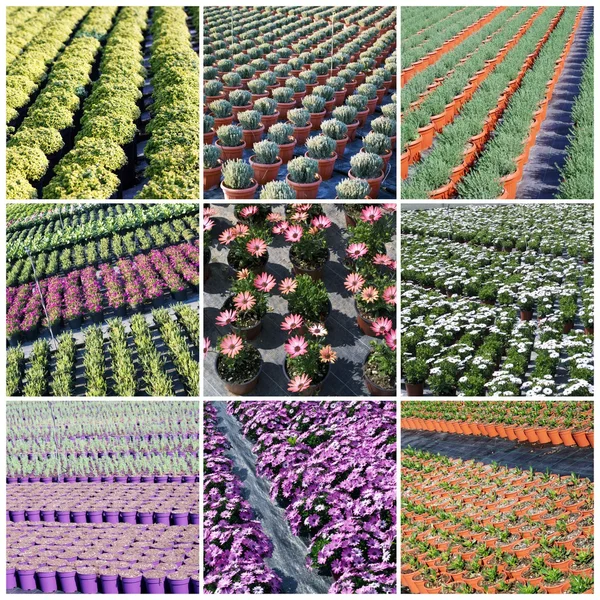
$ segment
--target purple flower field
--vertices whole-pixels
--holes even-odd
[[[326,583],[329,593],[396,593],[396,405],[392,402],[360,401],[231,401],[226,404],[227,416],[221,403],[205,403],[204,530],[205,593],[282,593],[282,579],[291,579],[285,565],[273,569],[279,541],[271,541],[263,529],[273,529],[273,524],[260,519],[267,511],[264,505],[257,511],[258,500],[252,489],[252,476],[269,487],[268,499],[291,539],[302,542],[304,566],[293,565],[297,580],[308,574]],[[224,419],[232,418],[255,460],[255,473],[247,474],[248,463],[238,455],[239,440],[228,440]],[[245,479],[237,474],[246,472]]]

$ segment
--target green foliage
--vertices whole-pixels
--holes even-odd
[[[349,106],[342,106],[335,108],[332,112],[332,117],[337,120],[347,125],[350,125],[356,122],[357,111],[355,107]]]
[[[217,100],[209,103],[209,108],[213,115],[217,118],[224,118],[232,116],[233,112],[231,103],[226,100]]]
[[[355,177],[368,180],[380,177],[384,166],[383,159],[376,154],[367,152],[355,154],[350,161],[352,175]]]
[[[325,111],[325,98],[315,94],[305,96],[302,100],[302,106],[306,109],[312,114],[320,113]]]
[[[351,200],[362,199],[366,199],[370,191],[370,186],[367,181],[360,179],[353,179],[345,178],[336,187],[336,192],[339,199]]]
[[[239,122],[243,130],[257,130],[260,128],[262,115],[261,113],[255,110],[249,110],[247,111],[239,112],[237,116]]]
[[[267,136],[268,139],[276,144],[282,145],[291,143],[293,137],[294,131],[293,126],[288,123],[276,123],[270,127]]]
[[[307,322],[321,322],[328,310],[329,300],[328,292],[322,280],[315,281],[308,275],[300,275],[296,277],[297,286],[296,290],[286,295],[288,303],[288,311],[293,314],[300,314]]]
[[[260,200],[296,200],[296,193],[285,181],[270,181],[262,189],[260,193]]]
[[[289,103],[293,99],[294,89],[287,87],[280,87],[272,90],[272,96],[274,100],[278,103]]]
[[[210,80],[205,82],[204,87],[204,94],[207,96],[217,96],[221,93],[223,89],[223,83],[217,80]]]
[[[240,159],[229,160],[224,163],[222,168],[223,180],[223,184],[230,189],[246,189],[252,186],[253,171],[251,165]]]
[[[215,145],[203,145],[203,167],[206,169],[211,169],[217,167],[222,153],[220,148]]]
[[[236,147],[242,145],[243,137],[242,128],[234,125],[222,125],[217,130],[217,136],[222,145],[226,147]]]
[[[330,159],[335,152],[336,146],[335,141],[329,137],[321,134],[321,135],[311,137],[306,140],[307,151],[309,157],[315,159]]]
[[[204,114],[203,117],[203,129],[204,133],[207,133],[211,131],[214,125],[214,118],[208,114]]]
[[[228,72],[223,75],[222,79],[224,84],[229,87],[237,87],[241,85],[241,77],[238,73],[234,72]],[[233,91],[238,91],[237,89]]]
[[[327,120],[323,121],[321,125],[321,130],[323,134],[330,138],[334,140],[342,140],[346,138],[348,134],[348,130],[347,125],[343,122],[334,118]]]
[[[321,85],[314,87],[312,94],[313,95],[321,97],[326,101],[330,101],[334,99],[335,92],[334,88],[328,85]]]
[[[253,158],[254,162],[262,164],[275,164],[278,160],[279,148],[277,144],[271,141],[266,140],[255,143],[253,147],[255,155]]]
[[[396,135],[396,120],[383,116],[375,119],[371,122],[371,128],[373,132],[385,135],[385,136],[392,137]]]
[[[306,91],[306,83],[301,79],[297,77],[290,77],[285,82],[285,87],[292,89],[294,93],[300,93]]]
[[[304,157],[298,157],[291,160],[288,164],[288,175],[291,181],[304,184],[309,183],[314,183],[318,172],[318,164],[316,160]]]
[[[294,126],[299,127],[303,127],[307,126],[310,122],[310,115],[309,111],[304,108],[297,108],[288,111],[287,115],[289,120]]]
[[[250,90],[252,94],[261,94],[265,93],[267,86],[267,82],[262,79],[251,79],[247,84],[248,89]]]
[[[277,109],[277,103],[271,98],[260,98],[253,104],[253,109],[259,112],[263,115],[274,115]]]
[[[309,70],[301,71],[300,75],[299,73],[299,78],[303,80],[306,84],[313,85],[317,83],[317,73],[312,69]]]
[[[232,106],[239,107],[249,106],[251,102],[251,93],[246,90],[232,90],[229,95],[229,101]]]
[[[381,156],[391,152],[391,141],[389,137],[381,133],[377,133],[372,131],[363,138],[363,146],[366,152],[376,154]]]

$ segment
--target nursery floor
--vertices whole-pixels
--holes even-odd
[[[353,299],[343,285],[347,272],[342,262],[345,256],[344,234],[346,229],[344,215],[341,205],[324,204],[324,211],[333,223],[326,233],[331,254],[325,269],[323,279],[330,296],[332,310],[326,324],[329,333],[327,339],[338,355],[322,388],[321,396],[363,396],[368,395],[362,376],[362,366],[369,350],[370,337],[363,335],[356,322],[356,312]],[[250,396],[288,396],[287,381],[283,371],[283,364],[285,356],[284,344],[287,338],[280,326],[287,312],[287,303],[275,287],[269,303],[274,310],[264,317],[262,331],[252,344],[260,350],[263,360],[263,369],[257,386]],[[204,284],[204,336],[210,338],[212,350],[216,345],[218,338],[228,333],[228,329],[215,326],[215,320],[228,296],[229,282],[232,273],[227,263],[227,248],[216,241],[222,230],[234,225],[233,205],[214,204],[218,214],[213,218],[215,225],[212,230],[211,261],[211,276]],[[284,277],[293,277],[289,255],[289,244],[277,235],[269,249],[269,260],[266,270],[280,282]],[[215,354],[211,352],[204,362],[204,395],[209,396],[229,396],[215,370]],[[393,241],[388,247],[388,254],[395,257],[395,246]],[[272,209],[282,211],[274,204]]]
[[[289,594],[326,594],[333,580],[319,575],[306,566],[307,542],[292,534],[283,509],[273,503],[269,496],[270,482],[256,475],[256,458],[252,451],[252,443],[242,435],[238,421],[226,412],[226,401],[215,402],[219,415],[219,428],[225,433],[232,447],[228,453],[234,464],[233,472],[242,480],[244,496],[251,506],[264,531],[274,544],[273,556],[265,562],[282,578],[282,588],[280,593]]]
[[[340,181],[347,178],[350,167],[350,158],[362,148],[362,138],[370,132],[370,121],[382,115],[379,105],[373,114],[368,117],[363,127],[357,129],[355,140],[347,145],[344,156],[336,161],[333,175],[330,180],[322,182],[319,188],[318,199],[335,199],[337,194],[335,188]],[[396,161],[397,153],[394,151],[390,159],[389,165],[379,193],[378,200],[396,199]],[[208,200],[222,200],[224,196],[221,187],[212,190],[203,192],[203,199]],[[307,149],[305,145],[294,147],[294,157],[303,156]],[[281,165],[276,179],[284,181],[287,174],[286,165]],[[391,103],[391,95],[396,91],[392,89],[384,96],[383,104]],[[245,149],[242,157],[247,161],[253,153],[252,149]],[[311,132],[311,137],[316,135],[321,132]]]
[[[401,434],[401,449],[409,446],[413,448],[441,454],[453,458],[471,459],[488,464],[494,461],[503,466],[519,467],[525,470],[532,466],[536,471],[545,472],[547,468],[552,472],[561,475],[568,475],[572,473],[594,480],[593,459],[593,448],[523,444],[504,439],[425,431],[402,429]]]

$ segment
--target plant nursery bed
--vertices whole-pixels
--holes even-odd
[[[350,221],[343,205],[222,205],[205,206],[204,277],[204,329],[205,341],[204,393],[208,396],[232,394],[269,395],[288,395],[292,392],[341,396],[359,396],[368,392],[395,396],[395,217],[393,204],[349,206]],[[380,327],[377,334],[369,325],[357,320],[357,303],[366,288],[378,298],[365,306]],[[232,387],[216,366],[239,364],[234,361],[248,360],[237,381],[256,379],[243,387]],[[299,270],[293,266],[290,255],[301,252],[318,252],[319,270]],[[379,379],[384,385],[369,388],[363,366],[371,352],[381,359],[374,374],[368,370],[367,375]],[[235,271],[230,262],[240,256],[257,263],[254,272]],[[258,262],[247,250],[247,243],[268,240],[257,250],[263,254]],[[230,363],[224,363],[224,344],[239,341],[241,349],[234,348]],[[287,372],[294,367],[294,379],[307,375],[296,388]],[[299,241],[289,242],[283,228],[290,224],[288,236],[300,236]],[[235,308],[244,294],[250,307]],[[361,221],[363,215],[374,215],[372,222]],[[354,260],[349,253],[356,251],[363,254]],[[247,209],[250,219],[241,216]],[[243,234],[232,240],[237,231]],[[291,343],[300,344],[296,351]],[[302,220],[295,221],[297,212]]]
[[[410,395],[455,396],[593,396],[593,218],[591,205],[543,205],[495,206],[491,205],[405,211],[402,220],[402,357],[403,393]]]
[[[204,409],[204,508],[206,517],[204,536],[204,593],[396,593],[395,485],[396,463],[396,406],[394,402],[357,401],[283,402],[206,402]],[[225,538],[234,544],[249,538],[257,550],[242,557],[226,551],[218,541]],[[229,502],[238,505],[240,518],[234,522],[224,511],[223,487],[226,481],[231,492]],[[310,473],[316,483],[312,492],[300,481]],[[278,455],[283,452],[289,457],[285,466],[276,465]],[[297,475],[302,464],[304,476]],[[360,495],[362,499],[360,506],[355,502]],[[335,509],[345,506],[344,513]]]

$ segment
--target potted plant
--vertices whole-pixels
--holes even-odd
[[[351,168],[348,173],[349,179],[361,179],[366,180],[369,184],[371,189],[370,194],[370,198],[378,198],[380,187],[384,177],[384,163],[382,158],[375,154],[366,152],[355,154],[350,161]]]
[[[356,116],[357,116],[359,127],[363,127],[365,125],[366,119],[369,113],[369,110],[367,106],[368,99],[366,96],[359,94],[355,94],[346,98],[346,105],[354,108],[357,112]]]
[[[254,173],[252,167],[247,163],[242,160],[236,160],[228,160],[222,165],[223,180],[220,186],[223,191],[225,199],[253,199],[259,184],[252,178]]]
[[[293,135],[296,140],[297,145],[304,145],[311,129],[311,123],[310,114],[305,108],[296,108],[288,111],[287,117],[293,127]]]
[[[222,165],[221,160],[221,151],[220,147],[211,145],[204,145],[203,150],[203,164],[204,168],[203,173],[203,180],[204,192],[218,187],[220,181]]]
[[[221,99],[227,99],[223,91],[223,85],[221,81],[217,80],[207,80],[204,85],[205,104],[209,105],[213,102],[217,101]]]
[[[359,122],[357,118],[357,109],[346,105],[335,108],[332,112],[333,119],[345,124],[347,128],[347,133],[349,141],[354,141]]]
[[[249,162],[253,171],[255,180],[258,184],[263,185],[270,181],[274,180],[277,176],[280,167],[282,163],[282,158],[278,156],[279,148],[276,143],[266,140],[264,141],[255,143],[253,147],[255,154],[249,158]]]
[[[238,120],[242,128],[242,134],[244,142],[248,148],[252,147],[255,143],[259,142],[264,131],[264,126],[261,122],[262,115],[258,111],[252,110],[240,112],[237,115]]]
[[[298,199],[316,199],[322,179],[318,172],[318,161],[304,157],[297,157],[289,162],[287,167],[288,173],[286,177],[286,182],[295,192]]]
[[[384,163],[384,170],[387,169],[392,153],[392,147],[390,138],[386,135],[379,133],[371,132],[363,138],[363,148],[361,148],[361,152],[365,152],[375,154],[381,157]]]
[[[423,396],[423,388],[429,374],[429,369],[426,362],[422,359],[414,357],[407,357],[402,360],[401,368],[406,384],[407,394],[410,396]]]
[[[302,106],[301,101],[305,97],[307,93],[307,89],[306,84],[303,80],[296,76],[286,79],[285,83],[285,87],[289,88],[293,90],[293,98],[295,102],[295,106],[299,108]],[[288,111],[289,114],[289,108]]]
[[[214,118],[207,114],[203,114],[203,140],[204,144],[212,144],[214,139],[215,133],[213,129],[214,123]]]
[[[217,356],[215,363],[216,372],[228,391],[236,395],[243,395],[252,391],[257,385],[263,362],[259,351],[236,334],[230,334],[219,339]]]
[[[268,261],[268,255],[267,246],[272,240],[269,228],[259,224],[246,225],[239,222],[236,226],[225,230],[219,237],[219,242],[229,247],[229,251],[227,259],[230,266],[236,271],[240,271],[243,269],[248,269],[255,272],[262,272]]]
[[[298,76],[305,84],[306,86],[307,95],[311,95],[314,88],[318,84],[317,74],[314,70],[308,69],[300,72]]]
[[[391,144],[391,150],[395,149],[396,141],[396,123],[395,119],[390,118],[383,116],[375,119],[371,122],[371,128],[372,132],[378,133],[389,137]]]
[[[384,335],[385,343],[371,342],[371,351],[367,356],[363,365],[363,377],[370,394],[374,396],[396,396],[396,333],[390,320],[384,317],[376,321],[374,325],[381,332],[377,335]]]
[[[231,98],[231,95],[237,91],[241,91],[242,86],[241,77],[238,73],[232,72],[227,72],[221,78],[224,84],[224,92],[227,98]]]
[[[221,311],[215,322],[219,326],[230,325],[233,331],[244,339],[251,340],[258,336],[262,328],[262,319],[269,309],[267,295],[276,284],[274,277],[266,273],[256,275],[247,269],[237,272],[237,278],[232,284],[230,290],[231,294],[222,306]]]
[[[361,199],[371,199],[368,195],[370,192],[370,185],[366,180],[360,179],[343,179],[336,187],[336,199],[354,200]]]
[[[223,125],[217,129],[217,135],[218,139],[216,145],[221,149],[222,161],[228,161],[242,158],[244,149],[246,148],[246,144],[243,140],[243,131],[241,127],[233,125]]]
[[[333,109],[335,105],[335,92],[334,88],[328,85],[317,85],[313,90],[312,95],[322,97],[325,101],[325,108],[326,114],[330,114]]]
[[[277,123],[271,127],[267,136],[270,141],[278,145],[279,156],[286,165],[293,156],[296,139],[293,137],[294,129],[289,123]]]
[[[336,141],[336,147],[335,151],[339,158],[344,155],[345,149],[349,139],[348,136],[348,129],[346,124],[333,118],[325,121],[321,125],[321,129],[324,135]]]
[[[334,89],[334,96],[335,106],[339,107],[343,105],[347,93],[345,88],[346,80],[342,77],[338,76],[334,76],[327,79],[325,83],[328,86]]]
[[[329,257],[329,250],[324,231],[331,226],[331,221],[323,214],[310,218],[307,211],[299,210],[297,206],[292,206],[289,221],[284,221],[278,224],[276,231],[285,237],[285,241],[292,242],[289,253],[292,266],[292,270],[295,275],[307,274],[314,280],[322,280],[323,270]]]
[[[277,199],[294,200],[297,198],[294,190],[284,181],[270,181],[262,189],[259,196],[260,200],[273,200]]]
[[[271,94],[277,105],[277,109],[279,112],[282,120],[286,120],[288,111],[296,107],[296,101],[294,98],[294,89],[287,87],[279,87],[272,90]]]
[[[288,302],[288,309],[290,313],[299,315],[308,323],[325,323],[331,309],[331,305],[327,291],[323,282],[319,280],[313,280],[309,275],[298,275],[295,279],[287,278],[281,281],[278,289]]]
[[[247,86],[251,93],[251,103],[254,105],[259,99],[268,97],[267,82],[260,78],[248,81]]]
[[[233,124],[233,114],[232,105],[226,100],[218,100],[210,103],[209,107],[214,119],[214,128],[218,129],[220,126]]]
[[[318,171],[323,181],[330,180],[338,156],[335,150],[337,142],[323,134],[309,138],[305,143],[308,149],[304,156],[316,160],[318,164]]]
[[[279,113],[277,110],[277,103],[271,98],[262,98],[254,102],[253,109],[261,113],[262,116],[261,121],[265,127],[265,131],[268,132],[271,126],[276,123],[279,117]]]
[[[304,97],[302,101],[303,107],[310,113],[311,130],[318,131],[326,113],[325,106],[325,100],[323,97],[313,94],[311,94]]]

